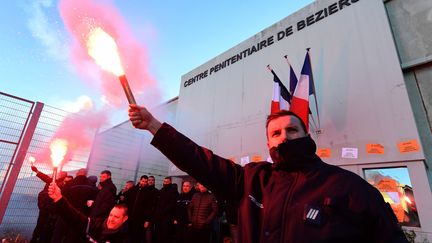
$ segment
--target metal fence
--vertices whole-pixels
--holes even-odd
[[[4,197],[5,191],[12,190],[10,198],[3,206],[6,208],[0,227],[0,237],[7,235],[17,235],[29,239],[36,224],[38,214],[37,201],[38,193],[43,189],[44,184],[35,174],[31,169],[31,165],[28,159],[30,155],[35,155],[43,153],[48,148],[53,136],[56,132],[66,117],[69,119],[77,119],[80,115],[69,113],[63,110],[50,106],[44,105],[35,129],[32,134],[24,133],[29,126],[29,122],[35,114],[34,108],[35,102],[29,101],[24,99],[0,92],[0,182],[2,183],[1,197]],[[73,174],[76,169],[86,167],[90,150],[85,149],[81,151],[75,151],[74,157],[68,159],[66,171]],[[26,137],[30,135],[31,141],[26,152],[21,160],[22,165],[17,158],[18,153],[17,151],[22,149],[22,142]],[[47,161],[36,161],[36,165],[40,171],[49,174],[52,170],[51,164]],[[14,167],[18,167],[19,173],[14,184],[10,187],[7,182],[13,179],[10,175]]]
[[[27,100],[0,92],[0,181],[1,185],[0,196],[1,201],[7,188],[11,192],[9,197],[0,206],[4,208],[4,214],[3,219],[0,211],[0,239],[8,235],[18,235],[29,240],[36,225],[39,210],[37,204],[38,193],[42,190],[45,185],[31,169],[31,165],[29,161],[29,156],[35,156],[37,160],[35,164],[39,170],[47,174],[52,173],[52,166],[48,158],[40,159],[36,156],[44,153],[48,149],[53,137],[60,131],[68,129],[67,124],[84,123],[88,120],[78,113],[72,113],[44,104]],[[136,180],[143,174],[155,176],[157,188],[161,186],[163,178],[168,175],[168,163],[166,158],[149,145],[151,137],[139,132],[131,126],[129,122],[125,122],[97,134],[96,129],[91,130],[92,138],[92,144],[85,148],[75,149],[73,156],[65,158],[62,169],[75,177],[75,171],[81,168],[87,168],[90,175],[98,175],[103,170],[111,170],[113,180],[119,191],[128,180]],[[15,183],[7,183],[14,179],[10,177],[11,171],[16,173]],[[35,130],[29,129],[34,122]],[[82,133],[87,131],[78,130],[74,133]],[[29,141],[26,147],[23,141]]]

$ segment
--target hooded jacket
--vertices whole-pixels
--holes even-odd
[[[288,163],[273,164],[266,162],[250,163],[243,167],[216,155],[211,151],[196,144],[170,126],[164,123],[155,135],[151,143],[173,162],[176,166],[190,175],[218,195],[224,196],[228,200],[239,203],[239,234],[240,242],[248,243],[263,242],[296,242],[408,242],[401,230],[391,209],[384,201],[379,191],[356,174],[322,162],[320,158],[315,155],[316,146],[311,138],[305,138],[301,140],[302,145],[295,149],[304,152],[296,154]]]

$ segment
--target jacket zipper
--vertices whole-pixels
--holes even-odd
[[[281,224],[282,222],[281,233],[280,242],[283,243],[285,238],[286,217],[287,209],[288,206],[291,205],[292,195],[297,182],[299,176],[299,172],[294,172],[294,177],[293,182],[290,189],[289,188],[288,196],[287,196],[283,206],[283,210]]]

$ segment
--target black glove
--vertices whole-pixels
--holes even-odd
[[[32,171],[36,172],[37,174],[39,172],[37,168],[37,166],[36,168],[33,164],[31,167]]]

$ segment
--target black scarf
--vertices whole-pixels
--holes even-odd
[[[316,165],[316,163],[321,161],[317,155],[315,154],[316,150],[316,145],[313,139],[308,134],[307,136],[300,138],[285,141],[276,147],[272,147],[269,151],[272,159],[274,163],[273,165],[275,169],[292,170],[304,169]]]

